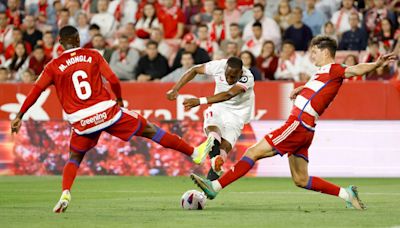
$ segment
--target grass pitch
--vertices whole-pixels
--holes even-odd
[[[360,196],[369,208],[365,211],[360,211],[345,209],[343,201],[337,198],[296,188],[288,178],[245,178],[230,186],[219,194],[216,199],[207,201],[205,210],[199,211],[186,211],[180,208],[180,197],[186,190],[197,189],[188,177],[118,177],[108,176],[86,177],[78,177],[73,188],[71,204],[65,214],[52,214],[52,209],[60,196],[61,177],[0,177],[0,227],[160,227],[323,227],[391,227],[400,226],[400,179],[329,179],[336,183],[345,186],[352,184],[359,186]]]

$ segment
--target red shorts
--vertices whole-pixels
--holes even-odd
[[[289,156],[293,155],[304,158],[308,162],[308,149],[312,142],[314,134],[313,130],[308,129],[301,124],[295,116],[290,116],[289,118],[283,126],[273,131],[265,136],[265,138],[267,141],[274,149],[279,155],[283,156],[285,153]]]
[[[96,145],[101,134],[104,131],[108,133],[125,141],[129,141],[133,136],[140,136],[147,125],[147,120],[143,117],[135,112],[126,110],[124,110],[120,119],[112,125],[106,128],[96,132],[90,134],[84,135],[79,135],[72,130],[70,142],[70,147],[71,151],[82,153],[86,152],[92,148]]]

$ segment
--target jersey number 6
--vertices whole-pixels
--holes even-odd
[[[75,71],[72,75],[72,80],[77,96],[82,100],[84,100],[89,99],[92,93],[90,83],[81,79],[86,79],[88,76],[86,72],[81,70],[77,70],[79,71]]]

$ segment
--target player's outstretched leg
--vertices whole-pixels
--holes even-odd
[[[59,200],[53,209],[53,212],[58,213],[60,213],[65,212],[71,200],[71,197],[70,190],[75,179],[77,172],[77,171],[84,156],[84,153],[82,153],[70,152],[70,157],[63,170],[62,189],[62,194]]]
[[[366,209],[365,205],[363,204],[358,195],[357,187],[353,186],[350,186],[347,188],[340,187],[319,177],[313,176],[308,176],[308,162],[301,157],[297,157],[293,155],[289,157],[289,163],[293,181],[299,187],[318,192],[335,196],[342,198],[346,202],[346,206],[350,208],[361,209],[359,210]]]
[[[275,156],[275,152],[273,152],[271,147],[265,139],[263,139],[248,149],[242,158],[229,170],[225,173],[217,180],[211,181],[200,177],[194,174],[191,174],[191,177],[196,184],[202,189],[209,199],[214,199],[219,191],[243,176],[252,168],[257,160],[267,157]]]
[[[186,143],[183,139],[176,135],[165,131],[154,124],[148,123],[141,135],[142,136],[148,138],[157,143],[163,146],[163,147],[173,149],[180,152],[192,157],[194,163],[201,164],[205,159],[211,150],[214,144],[214,138],[209,138],[206,142],[195,148]]]
[[[222,173],[223,172],[222,167],[224,163],[224,159],[221,155],[220,147],[221,143],[221,134],[217,126],[210,126],[205,130],[209,133],[207,133],[208,136],[207,141],[210,140],[214,140],[214,144],[211,151],[210,151],[209,155],[211,162],[211,167],[207,175],[207,179],[211,180],[215,180],[219,178],[219,177]]]

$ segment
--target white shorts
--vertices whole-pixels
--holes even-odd
[[[219,128],[221,132],[222,138],[229,142],[231,145],[233,147],[239,137],[244,126],[243,120],[238,116],[228,110],[215,107],[211,106],[204,112],[204,130],[210,126],[215,126]]]

